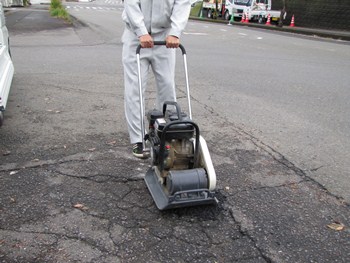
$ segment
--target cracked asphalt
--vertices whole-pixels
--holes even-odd
[[[162,212],[157,210],[143,180],[143,176],[150,165],[148,161],[135,159],[131,156],[122,109],[124,90],[115,88],[116,83],[122,82],[121,65],[116,65],[106,70],[104,64],[115,63],[115,57],[104,57],[103,62],[86,63],[87,54],[120,50],[120,46],[105,44],[88,46],[81,42],[88,28],[78,25],[69,25],[49,17],[47,12],[29,10],[7,13],[16,72],[5,117],[5,124],[0,130],[0,262],[236,262],[249,263],[272,262],[350,262],[350,219],[349,204],[333,196],[282,155],[217,114],[202,102],[193,99],[194,112],[200,112],[200,128],[208,143],[218,178],[217,197],[219,201],[218,206],[203,206],[171,210]],[[38,23],[39,18],[41,28],[35,31],[35,24],[28,28],[28,23]],[[76,55],[68,65],[64,63],[72,54]],[[37,38],[42,44],[34,44]],[[60,41],[61,45],[49,45]],[[56,52],[57,56],[48,55]]]

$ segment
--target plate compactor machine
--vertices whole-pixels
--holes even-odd
[[[137,60],[140,102],[141,126],[143,141],[143,150],[145,155],[149,155],[151,160],[151,165],[144,178],[147,186],[158,209],[163,210],[181,207],[193,206],[218,203],[214,193],[216,185],[216,175],[208,149],[206,142],[201,136],[198,125],[192,121],[186,54],[185,48],[180,44],[183,57],[186,82],[186,91],[189,113],[188,115],[182,111],[178,103],[170,101],[164,103],[162,111],[154,109],[147,113],[148,129],[146,134],[144,117],[146,116],[144,111],[141,74],[140,57],[141,46],[139,45],[136,51]],[[155,41],[153,45],[165,45],[165,41]]]

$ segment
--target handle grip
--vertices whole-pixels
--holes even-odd
[[[168,105],[172,105],[175,106],[177,112],[178,118],[178,120],[182,121],[181,109],[178,103],[174,101],[165,101],[163,105],[163,114],[164,116]]]
[[[164,46],[166,45],[166,41],[154,41],[154,45],[164,45]],[[183,55],[187,54],[186,53],[186,51],[183,45],[181,44],[180,43],[179,47],[181,50]],[[140,51],[142,47],[141,48],[141,44],[139,44],[136,50],[136,54],[140,54]]]

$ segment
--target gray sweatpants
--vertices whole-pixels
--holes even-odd
[[[123,50],[122,59],[124,68],[125,102],[125,112],[128,128],[131,143],[142,142],[140,109],[139,88],[137,67],[136,54],[136,49],[139,43],[137,36],[131,31],[126,28],[122,36]],[[156,106],[161,111],[164,101],[176,101],[175,84],[174,78],[175,70],[175,49],[169,49],[164,46],[156,46],[151,49],[145,48],[140,50],[141,73],[143,98],[145,98],[145,92],[147,84],[149,68],[151,67],[155,77],[157,90]],[[167,32],[152,35],[154,41],[164,41],[167,35]]]

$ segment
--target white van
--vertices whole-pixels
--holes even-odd
[[[0,34],[0,127],[2,126],[4,117],[3,112],[5,111],[7,102],[14,73],[14,68],[10,53],[9,38],[9,34],[6,25],[5,17],[3,8],[0,2],[0,25],[1,29]]]

